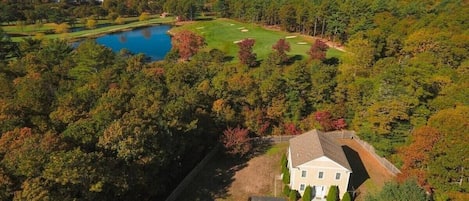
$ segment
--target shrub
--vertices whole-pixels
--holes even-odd
[[[287,168],[287,170],[283,172],[283,176],[282,181],[283,179],[284,184],[289,184],[290,182],[290,174],[288,170]]]
[[[294,190],[291,190],[289,196],[289,201],[297,201],[299,196],[297,195],[299,195],[298,191]]]
[[[282,172],[286,171],[284,170],[287,169],[287,165],[288,163],[287,159],[286,154],[283,154],[281,160],[281,162]]]
[[[285,196],[289,196],[291,191],[290,187],[288,186],[290,185],[285,185],[283,189],[283,192]]]
[[[311,201],[312,199],[312,187],[308,185],[305,189],[302,199],[304,201]]]
[[[327,201],[339,201],[338,186],[330,186],[329,191],[327,197]]]
[[[150,16],[149,13],[145,12],[143,12],[139,17],[139,21],[144,21],[148,20]]]
[[[87,18],[86,24],[86,28],[88,29],[92,29],[96,28],[97,25],[97,21],[95,19],[91,18],[89,18],[88,20]]]
[[[114,24],[120,24],[118,25],[123,24],[125,23],[125,22],[124,18],[123,18],[119,16],[119,17],[116,18],[114,22],[116,23]]]
[[[349,192],[346,192],[343,196],[342,201],[352,201],[352,200],[351,196]]]
[[[70,26],[66,23],[62,23],[58,25],[55,28],[55,33],[59,34],[64,33],[70,32],[69,31]]]

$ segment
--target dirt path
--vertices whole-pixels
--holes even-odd
[[[366,150],[359,144],[355,140],[349,139],[339,139],[338,141],[344,146],[344,150],[351,165],[354,172],[352,174],[352,185],[357,191],[359,196],[355,199],[359,201],[364,199],[364,195],[368,193],[377,191],[383,186],[385,182],[393,180],[393,175],[383,166]]]
[[[291,34],[296,34],[303,37],[309,41],[313,43],[314,43],[315,40],[318,39],[322,41],[327,45],[332,48],[334,48],[343,52],[347,52],[346,51],[343,45],[337,42],[334,42],[327,39],[315,36],[308,35],[297,33],[293,33]],[[276,31],[281,31],[280,27],[278,26],[268,26],[264,25],[263,27],[266,29]]]

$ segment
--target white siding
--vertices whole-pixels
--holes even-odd
[[[305,192],[300,191],[300,184],[304,184],[307,186],[309,185],[313,187],[316,186],[324,186],[326,194],[327,195],[328,190],[331,185],[336,185],[339,187],[339,191],[340,195],[346,192],[348,185],[350,175],[350,171],[333,161],[326,157],[321,157],[311,161],[294,168],[290,168],[291,177],[290,182],[291,188],[299,191],[301,195]],[[307,171],[306,177],[301,177],[301,173],[303,170]],[[321,179],[318,178],[319,172],[323,172],[323,178]],[[340,173],[341,175],[339,180],[336,180],[336,173]],[[291,157],[289,154],[289,160]]]

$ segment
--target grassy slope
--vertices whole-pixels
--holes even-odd
[[[311,45],[311,39],[306,38],[298,34],[269,30],[265,29],[261,26],[253,24],[237,22],[237,21],[226,19],[216,19],[218,20],[206,21],[198,21],[194,23],[187,24],[181,27],[174,28],[172,31],[176,32],[182,29],[187,29],[195,32],[203,36],[207,43],[208,49],[217,48],[236,58],[237,56],[238,46],[233,42],[248,38],[252,38],[256,40],[254,51],[258,56],[259,59],[264,59],[272,50],[272,45],[276,43],[278,40],[287,36],[297,36],[294,38],[285,39],[290,43],[291,51],[287,54],[291,56],[299,55],[304,58],[307,57],[306,53],[309,49]],[[342,53],[341,51],[334,49],[330,49],[327,53],[327,57],[339,57]],[[242,28],[249,30],[246,32],[242,32]],[[297,44],[302,42],[308,44]]]

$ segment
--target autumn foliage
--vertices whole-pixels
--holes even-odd
[[[286,135],[296,135],[301,134],[301,130],[297,128],[297,126],[293,123],[285,123],[284,126],[284,131]]]
[[[315,60],[323,60],[326,58],[326,54],[328,47],[324,42],[318,39],[317,39],[310,49],[307,53],[310,57],[310,59]]]
[[[276,54],[280,62],[280,63],[284,63],[288,61],[288,55],[285,53],[290,51],[290,44],[284,39],[279,39],[276,44],[275,43],[272,47]]]
[[[251,150],[252,146],[250,142],[248,129],[245,129],[238,126],[239,127],[233,128],[227,128],[223,133],[223,135],[221,141],[223,144],[226,150],[229,154],[241,156],[241,157],[245,155]]]
[[[254,66],[257,64],[256,59],[257,54],[253,53],[253,47],[255,43],[255,40],[253,39],[245,39],[238,43],[239,49],[238,55],[241,62],[242,63],[249,66]]]
[[[187,60],[192,56],[197,53],[198,50],[205,45],[205,43],[204,38],[190,31],[184,30],[175,34],[174,35],[172,39],[172,44],[175,50],[177,50],[177,51],[179,55],[182,60]]]
[[[431,187],[427,180],[428,176],[425,170],[428,166],[431,159],[432,160],[429,153],[432,152],[433,148],[438,141],[440,136],[440,134],[437,129],[427,126],[423,126],[413,131],[412,136],[412,143],[407,147],[403,148],[400,152],[402,156],[403,162],[402,169],[401,167],[402,173],[398,176],[399,180],[403,181],[410,177],[416,177],[418,184],[423,187],[429,192],[431,192]]]
[[[339,130],[343,129],[347,127],[347,123],[346,122],[343,118],[333,119],[333,118],[330,112],[326,111],[318,111],[314,113],[315,120],[319,123],[324,131]]]

